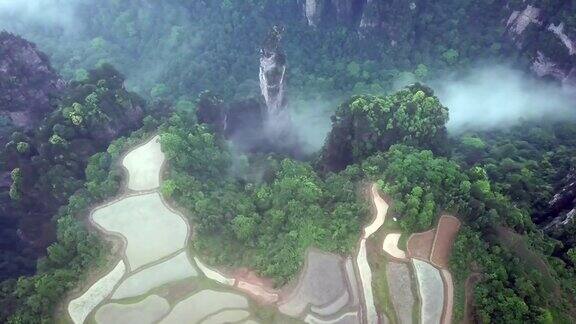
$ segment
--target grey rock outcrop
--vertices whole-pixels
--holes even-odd
[[[279,114],[285,108],[287,103],[285,94],[286,82],[286,57],[280,46],[283,30],[280,26],[274,26],[273,30],[269,34],[260,52],[260,70],[259,75],[261,92],[265,100],[268,111],[268,115],[272,115]]]
[[[0,32],[0,115],[9,120],[14,126],[28,129],[36,127],[41,119],[54,108],[51,104],[51,98],[55,96],[65,87],[65,83],[52,68],[46,55],[39,51],[35,45],[19,37],[6,32]]]
[[[546,11],[533,4],[527,4],[523,9],[513,10],[507,20],[506,28],[509,38],[516,46],[523,53],[531,60],[531,69],[538,77],[550,77],[557,80],[567,88],[572,89],[576,88],[576,43],[573,30],[569,30],[559,14],[564,10],[560,8],[546,8]]]
[[[545,226],[545,231],[558,231],[571,222],[573,222],[576,215],[576,171],[572,171],[566,176],[562,182],[561,187],[559,187],[551,200],[548,204],[547,217],[546,216],[547,223]]]

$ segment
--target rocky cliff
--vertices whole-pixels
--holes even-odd
[[[47,56],[38,50],[35,45],[17,36],[4,32],[0,32],[0,117],[4,118],[5,122],[14,126],[28,129],[36,127],[41,119],[52,110],[51,99],[65,87],[65,83],[52,68],[49,63]]]
[[[0,116],[3,122],[0,127],[0,237],[0,280],[34,272],[37,257],[44,255],[55,237],[53,218],[61,206],[67,204],[71,195],[82,188],[88,159],[95,153],[105,151],[111,141],[141,127],[143,116],[159,117],[169,112],[170,108],[159,105],[153,109],[148,107],[142,98],[125,90],[123,76],[111,66],[106,64],[89,72],[86,80],[66,84],[51,67],[46,56],[37,50],[33,44],[19,37],[6,33],[0,33]]]
[[[373,2],[373,0],[298,0],[299,4],[303,11],[303,14],[310,26],[318,27],[316,26],[327,21],[335,21],[340,24],[344,24],[348,25],[355,24],[364,13],[364,8],[368,2],[369,3]]]
[[[283,31],[283,27],[275,26],[266,39],[260,51],[260,68],[259,72],[260,88],[268,109],[268,115],[278,115],[283,111],[286,105],[286,98],[285,94],[286,82],[286,57],[280,46]]]
[[[566,16],[569,12],[573,13],[576,7],[568,1],[555,6],[540,7],[536,4],[527,4],[523,7],[517,8],[512,10],[506,22],[506,29],[510,39],[517,47],[530,60],[532,72],[541,77],[550,77],[556,79],[568,88],[576,88],[576,26],[573,22],[573,17]]]
[[[557,255],[566,259],[565,253],[571,248],[576,247],[576,169],[572,169],[556,187],[554,196],[548,203],[547,207],[543,213],[543,221],[540,225],[544,230],[544,232],[553,238],[558,240],[563,243],[556,251]]]
[[[555,0],[548,1],[545,5],[538,1],[533,0],[523,1],[499,0],[488,2],[455,2],[446,0],[432,1],[417,0],[409,1],[387,0],[299,0],[301,15],[312,29],[335,24],[355,29],[360,37],[373,37],[393,47],[398,45],[422,47],[434,42],[443,47],[455,47],[464,40],[477,39],[487,41],[487,44],[477,44],[480,57],[485,53],[497,52],[505,57],[517,57],[520,62],[540,77],[550,77],[571,88],[576,87],[576,25],[575,20],[576,2]]]

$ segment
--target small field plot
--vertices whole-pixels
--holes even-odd
[[[209,317],[202,321],[202,324],[212,324],[233,323],[248,318],[251,314],[247,311],[243,310],[226,310],[216,314]]]
[[[188,230],[187,225],[183,219],[166,207],[158,193],[147,194],[127,197],[115,203],[97,210],[93,214],[91,219],[107,231],[117,233],[123,236],[127,241],[126,254],[130,268],[133,270],[172,254],[185,247]]]
[[[281,312],[294,317],[300,317],[310,304],[313,310],[323,316],[329,316],[341,310],[349,302],[350,298],[347,288],[347,278],[342,259],[335,255],[312,249],[307,253],[306,264],[297,286],[292,293],[281,304],[279,308]]]
[[[407,243],[407,252],[408,257],[413,258],[417,258],[423,260],[429,261],[432,249],[436,231],[434,230],[430,230],[422,233],[418,233],[411,235]]]
[[[95,319],[98,324],[122,323],[123,324],[149,324],[154,323],[167,314],[170,310],[170,305],[165,299],[155,295],[152,295],[139,302],[134,304],[107,304],[103,306],[96,312]]]
[[[337,317],[330,319],[322,320],[317,318],[312,315],[307,315],[303,322],[313,324],[356,324],[360,323],[360,318],[359,320],[358,312],[352,312],[350,313],[346,313]]]
[[[444,285],[439,270],[430,264],[426,262],[415,259],[412,259],[416,274],[421,300],[421,322],[424,324],[436,324],[441,322],[444,303]]]
[[[93,309],[105,299],[113,290],[115,286],[122,278],[125,272],[125,267],[124,262],[120,261],[113,270],[93,284],[83,295],[71,301],[68,305],[68,311],[74,323],[79,324],[84,322]]]
[[[150,290],[168,283],[191,277],[196,276],[197,272],[188,259],[185,251],[176,256],[161,263],[150,267],[132,275],[122,282],[113,295],[113,299],[120,299],[138,296],[146,293]]]
[[[128,153],[125,157],[122,163],[125,166],[129,173],[128,182],[128,188],[136,191],[151,190],[159,187],[160,183],[160,173],[165,157],[161,150],[161,146],[159,141],[160,137],[156,136],[150,140],[150,141]]]
[[[248,302],[245,297],[235,294],[227,292],[222,292],[211,290],[203,290],[178,303],[168,315],[159,323],[166,324],[175,324],[188,323],[193,324],[200,323],[204,318],[233,309],[248,309]],[[241,317],[233,321],[234,322],[244,319],[244,313],[240,313]]]
[[[386,267],[386,271],[391,298],[400,324],[408,324],[412,323],[413,315],[412,317],[415,301],[416,300],[413,294],[412,285],[412,280],[409,265],[403,263],[393,262],[389,262]]]
[[[387,235],[386,236],[383,242],[383,250],[391,256],[397,259],[401,259],[402,260],[406,259],[406,253],[398,248],[398,243],[400,239],[401,235],[400,233],[391,233]]]
[[[445,269],[449,267],[449,261],[453,245],[461,225],[461,222],[456,217],[444,215],[440,218],[436,232],[431,257],[432,264]]]

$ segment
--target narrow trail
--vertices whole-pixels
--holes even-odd
[[[371,224],[365,227],[363,235],[361,239],[356,261],[359,272],[359,276],[363,290],[365,315],[364,318],[368,324],[378,323],[378,315],[376,309],[372,287],[372,272],[367,257],[366,244],[366,240],[379,230],[384,223],[389,206],[379,194],[377,184],[373,184],[371,187],[371,195],[376,210],[376,214]]]

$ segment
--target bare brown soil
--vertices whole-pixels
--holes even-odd
[[[454,285],[452,277],[450,272],[445,269],[440,270],[442,276],[444,287],[445,298],[444,307],[442,318],[442,324],[448,324],[452,323],[453,312],[454,302]]]
[[[427,261],[430,261],[430,257],[435,237],[436,231],[437,230],[433,229],[428,231],[411,235],[407,243],[407,253],[409,258],[415,258]]]
[[[461,225],[461,222],[456,217],[445,215],[440,217],[433,245],[431,256],[431,262],[436,266],[445,269],[449,268],[449,262],[452,249],[455,240]]]
[[[273,281],[271,279],[259,277],[255,272],[245,268],[240,268],[233,271],[232,275],[235,280],[235,287],[244,292],[260,303],[267,305],[275,304],[279,298],[279,292],[274,287]]]

